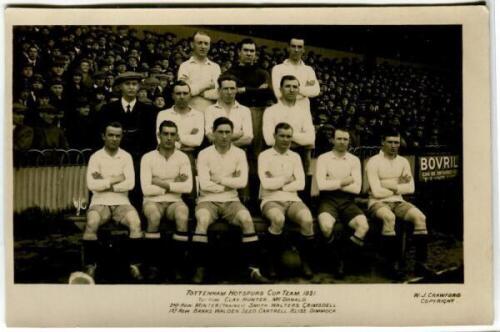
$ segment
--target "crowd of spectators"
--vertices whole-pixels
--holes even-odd
[[[141,31],[125,26],[31,26],[14,28],[13,102],[14,150],[57,148],[96,148],[101,144],[94,120],[104,104],[119,98],[120,94],[114,85],[114,77],[126,71],[141,72],[144,77],[138,96],[139,100],[153,105],[159,111],[172,106],[171,86],[176,78],[179,65],[190,57],[190,44],[188,38],[178,38],[174,32],[160,33]],[[457,86],[449,74],[424,67],[369,63],[355,58],[330,58],[308,51],[303,61],[314,68],[321,87],[321,94],[311,100],[311,111],[317,131],[317,149],[324,149],[321,129],[341,124],[350,129],[352,146],[373,146],[379,144],[379,129],[387,125],[399,128],[407,149],[417,150],[428,145],[440,145],[459,146],[461,126]],[[213,32],[209,58],[219,64],[223,73],[237,61],[237,44],[218,39]],[[258,60],[261,67],[269,71],[287,57],[286,48],[274,48],[264,45],[257,45]]]

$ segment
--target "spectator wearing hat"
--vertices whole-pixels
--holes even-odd
[[[51,64],[49,75],[49,79],[52,80],[56,79],[65,80],[66,64],[65,60],[60,56],[54,58]]]
[[[77,98],[75,105],[75,109],[71,112],[67,124],[67,137],[71,148],[80,149],[90,148],[94,149],[98,147],[101,142],[96,140],[98,133],[96,123],[95,113],[91,109],[91,105],[86,97],[80,96],[82,97]]]
[[[127,65],[125,61],[121,59],[115,62],[115,69],[117,74],[122,74],[127,71]]]
[[[105,76],[104,82],[103,89],[106,99],[108,99],[110,98],[114,91],[115,81],[115,75],[110,71],[106,72],[105,71],[104,78]]]
[[[68,111],[68,103],[64,93],[64,83],[60,78],[56,78],[51,81],[49,86],[50,92],[50,104],[55,107],[58,111],[63,114]]]
[[[87,96],[88,92],[87,88],[83,85],[82,78],[82,74],[80,70],[76,69],[72,74],[67,86],[66,91],[66,95],[69,101],[70,100],[75,100],[79,97],[83,96]]]
[[[29,63],[24,63],[26,64],[23,64],[20,70],[15,72],[14,75],[14,80],[13,85],[14,91],[19,91],[24,88],[29,88],[32,82],[34,72],[33,71],[33,65]]]
[[[85,58],[80,61],[79,68],[82,74],[82,82],[85,87],[89,89],[91,88],[93,83],[91,71],[91,63],[89,59]]]
[[[33,127],[29,126],[24,123],[26,113],[28,109],[25,105],[18,103],[13,103],[13,144],[14,152],[20,152],[29,150],[32,147],[34,135]]]
[[[218,99],[217,87],[217,80],[221,73],[219,65],[208,58],[208,53],[210,49],[211,38],[204,32],[199,31],[194,34],[191,44],[192,56],[180,65],[178,73],[178,79],[187,82],[191,89],[191,93],[192,97],[190,103],[193,108],[203,112]]]
[[[67,149],[69,145],[63,130],[57,126],[58,109],[51,105],[39,107],[38,110],[40,120],[34,128],[33,148],[40,149]]]

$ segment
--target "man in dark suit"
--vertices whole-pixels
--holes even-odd
[[[101,116],[100,125],[114,121],[118,121],[123,125],[124,135],[122,146],[125,150],[132,154],[133,158],[138,157],[139,160],[144,153],[153,149],[156,147],[155,127],[156,115],[154,109],[151,105],[144,104],[137,99],[137,93],[139,89],[139,84],[142,78],[142,74],[131,72],[126,72],[117,76],[115,83],[121,92],[121,99],[104,105],[100,112]]]

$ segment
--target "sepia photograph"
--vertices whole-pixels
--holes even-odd
[[[482,190],[484,209],[470,202],[472,193],[463,191],[468,179],[463,166],[470,162],[472,147],[484,137],[470,138],[470,128],[489,131],[489,108],[470,107],[470,82],[463,79],[468,71],[465,12],[486,26],[488,16],[475,11],[483,6],[465,6],[462,13],[422,9],[430,18],[414,19],[419,8],[397,8],[402,14],[383,8],[369,20],[361,9],[351,9],[353,22],[329,19],[347,8],[307,8],[301,17],[300,8],[198,8],[193,17],[188,8],[154,9],[115,9],[124,15],[106,21],[110,10],[88,9],[97,15],[72,20],[71,9],[7,9],[7,75],[6,153],[11,181],[9,222],[6,231],[8,281],[13,293],[54,286],[63,299],[76,291],[92,298],[101,292],[133,290],[167,304],[152,322],[131,314],[128,326],[221,326],[315,325],[358,324],[345,299],[353,289],[358,303],[365,296],[403,290],[404,303],[447,311],[464,302],[469,286],[491,288],[491,252],[474,262],[464,258],[471,251],[489,248],[489,185]],[[81,319],[72,317],[65,323],[37,320],[27,312],[10,321],[19,326],[72,326]],[[404,317],[390,323],[385,302],[398,301],[389,295],[380,299],[384,319],[368,315],[365,324],[397,325]],[[88,317],[83,326],[120,326],[126,322]],[[489,165],[481,165],[474,171],[489,177]],[[480,213],[486,217],[471,238],[471,224],[482,222]],[[44,19],[19,19],[24,12]],[[116,293],[104,301],[121,302]],[[229,315],[229,322],[217,321],[219,315]],[[457,320],[432,318],[441,324]],[[486,84],[490,83],[482,78],[472,85]],[[408,317],[407,324],[423,325]],[[481,305],[491,309],[486,297]],[[478,272],[479,261],[486,266]]]

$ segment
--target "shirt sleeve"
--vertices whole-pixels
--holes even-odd
[[[250,111],[250,109],[243,107],[241,110],[242,122],[242,126],[243,136],[236,141],[237,142],[245,142],[242,144],[246,145],[250,144],[253,139],[253,134],[252,119]]]
[[[268,146],[273,146],[274,144],[274,135],[273,137],[274,130],[273,111],[273,107],[271,106],[264,111],[263,120],[263,135],[265,142]]]
[[[183,134],[179,135],[180,140],[183,145],[190,147],[196,147],[200,146],[203,140],[204,134],[204,120],[203,113],[196,111],[193,110],[193,112],[197,112],[195,117],[193,117],[193,121],[195,122],[195,126],[198,130],[199,131],[195,134]]]
[[[281,78],[283,75],[280,69],[280,65],[277,65],[272,68],[271,76],[272,80],[272,87],[275,97],[279,100],[280,96],[281,98],[280,83]]]
[[[269,167],[272,162],[272,158],[271,158],[264,153],[260,153],[258,157],[258,175],[263,189],[270,190],[276,190],[281,189],[284,185],[286,180],[283,176],[279,177],[268,177],[265,173],[271,171]]]
[[[302,146],[309,145],[313,146],[315,142],[315,131],[310,111],[306,109],[302,109],[303,114],[302,115],[302,130],[299,132],[294,132],[293,137],[293,141]]]
[[[361,190],[362,181],[361,170],[361,164],[359,158],[354,158],[356,159],[352,159],[351,163],[352,167],[351,168],[351,172],[350,176],[353,178],[354,182],[351,184],[347,186],[342,187],[341,189],[342,191],[354,194],[359,194]]]
[[[135,176],[133,162],[131,155],[127,155],[125,161],[124,169],[123,170],[123,174],[125,178],[125,180],[121,182],[114,185],[113,186],[113,191],[116,192],[125,192],[129,191],[133,189],[135,185]]]
[[[211,79],[212,79],[215,85],[215,88],[207,90],[205,90],[202,94],[203,97],[207,99],[213,100],[217,100],[219,96],[218,89],[218,83],[217,81],[221,73],[221,71],[219,65],[214,63],[215,67],[213,70]]]
[[[283,186],[283,191],[294,192],[304,190],[305,184],[305,174],[303,169],[302,162],[299,155],[295,155],[294,158],[293,164],[294,168],[293,170],[293,174],[296,180],[292,182]]]
[[[94,179],[92,175],[93,173],[98,172],[100,173],[98,158],[95,154],[90,157],[88,165],[86,176],[87,182],[87,186],[90,191],[100,192],[105,191],[109,189],[111,185],[109,179]]]
[[[240,150],[238,154],[238,158],[236,162],[236,167],[235,171],[239,171],[239,176],[235,177],[225,177],[221,179],[221,184],[224,186],[235,189],[239,189],[243,188],[247,185],[248,181],[248,165],[245,152]]]
[[[315,97],[319,95],[320,91],[320,87],[319,83],[317,79],[313,68],[309,66],[307,66],[307,81],[314,81],[314,85],[310,86],[306,86],[304,83],[304,85],[300,87],[300,92],[303,96],[308,97]]]
[[[380,180],[377,173],[377,167],[375,159],[371,158],[368,162],[366,166],[366,171],[369,185],[371,193],[374,198],[380,199],[392,196],[395,194],[390,190],[381,186]]]
[[[183,154],[181,160],[179,167],[179,175],[183,174],[187,176],[186,180],[182,182],[170,182],[170,191],[176,193],[191,193],[193,186],[193,178],[190,161],[187,156]]]
[[[152,176],[153,178],[152,169],[152,163],[148,155],[144,155],[141,160],[140,169],[140,178],[142,191],[144,196],[153,196],[162,195],[166,193],[165,189],[159,186],[152,184]]]
[[[413,178],[410,165],[407,159],[403,157],[401,157],[404,163],[403,167],[403,171],[402,175],[408,175],[411,177],[410,182],[406,183],[402,183],[397,185],[397,194],[403,195],[407,194],[411,194],[415,192],[414,178]]]
[[[204,114],[205,136],[206,135],[212,134],[212,129],[214,118],[214,111],[210,105],[206,110]]]
[[[340,180],[336,179],[327,179],[327,160],[324,156],[320,156],[317,161],[316,168],[316,178],[319,190],[321,191],[325,190],[332,191],[340,189],[341,185]]]
[[[210,180],[210,169],[208,161],[207,150],[200,152],[198,156],[197,163],[197,170],[200,188],[201,190],[216,193],[223,192],[225,188],[221,185],[215,183]]]

